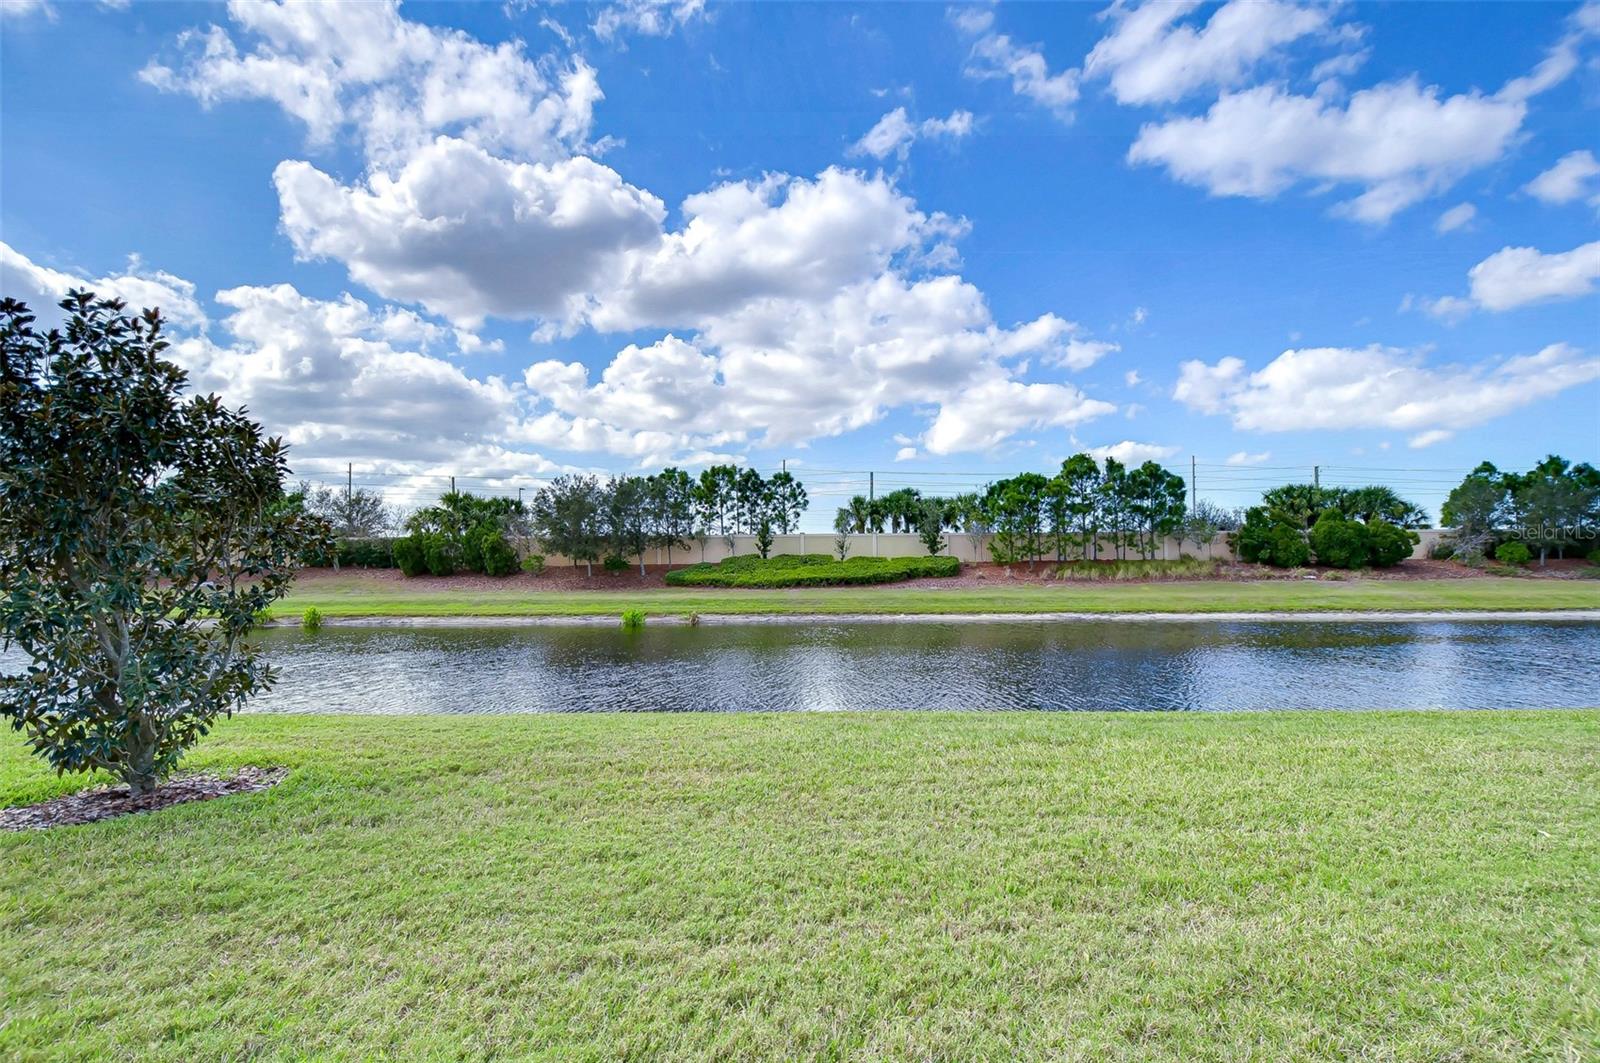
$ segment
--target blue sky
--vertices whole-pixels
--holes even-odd
[[[1200,470],[1200,492],[1232,506],[1320,464],[1328,482],[1387,480],[1429,506],[1478,460],[1526,467],[1548,452],[1600,460],[1600,4],[1095,5],[767,4],[132,5],[8,0],[0,9],[0,278],[5,292],[45,304],[74,282],[163,306],[195,383],[246,404],[292,443],[299,469],[320,480],[353,461],[361,481],[417,502],[447,482],[504,490],[564,469],[623,470],[736,459],[770,471],[785,460],[813,486],[816,525],[874,469],[880,487],[964,488],[1021,468],[1050,469],[1079,448]]]

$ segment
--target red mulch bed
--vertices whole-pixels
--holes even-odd
[[[297,578],[300,587],[311,591],[320,580],[356,581],[374,584],[404,584],[406,593],[504,591],[538,592],[543,591],[626,590],[663,587],[667,566],[649,565],[642,577],[636,566],[624,573],[605,573],[597,565],[591,577],[582,567],[556,566],[536,575],[519,573],[503,577],[463,574],[447,577],[420,576],[408,578],[395,569],[306,569]],[[949,589],[992,586],[997,582],[1072,586],[1074,581],[1056,579],[1053,562],[1042,562],[1031,569],[1026,565],[1001,565],[963,561],[961,575],[877,586],[898,588]],[[1491,574],[1450,560],[1410,559],[1390,569],[1338,573],[1344,579],[1398,580],[1475,578]],[[1302,579],[1308,574],[1321,575],[1335,571],[1311,566],[1293,571],[1233,562],[1220,563],[1215,579],[1231,582]],[[1582,560],[1550,560],[1544,569],[1532,564],[1513,578],[1593,578],[1594,566]],[[1129,582],[1159,582],[1160,576],[1150,580]]]
[[[203,774],[179,776],[159,785],[154,792],[144,798],[133,799],[125,785],[108,786],[55,798],[29,806],[0,809],[0,830],[21,831],[85,824],[126,815],[139,814],[194,801],[206,801],[235,794],[262,791],[275,785],[287,776],[287,769],[245,767],[227,778]]]

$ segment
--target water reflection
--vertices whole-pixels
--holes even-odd
[[[282,676],[276,691],[252,704],[255,711],[391,713],[886,709],[1204,710],[1281,708],[1568,707],[1600,705],[1600,624],[1580,622],[1294,622],[1076,622],[1064,623],[751,625],[722,627],[654,627],[632,634],[609,628],[327,628],[314,635],[276,629],[261,636]],[[0,668],[19,663],[0,655]]]

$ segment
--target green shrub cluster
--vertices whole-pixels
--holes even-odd
[[[1233,540],[1241,560],[1284,568],[1298,568],[1314,561],[1325,566],[1343,569],[1392,566],[1409,557],[1420,538],[1417,533],[1380,518],[1365,520],[1351,518],[1335,508],[1325,510],[1307,532],[1303,532],[1293,523],[1263,506],[1248,510],[1245,521]]]
[[[518,559],[503,530],[493,523],[484,523],[470,530],[462,537],[462,565],[469,570],[493,576],[502,576],[512,574],[518,568]]]
[[[1528,565],[1532,559],[1532,553],[1526,544],[1516,541],[1500,543],[1495,549],[1494,554],[1495,559],[1503,564],[1516,565]]]
[[[1299,567],[1309,563],[1311,555],[1310,547],[1302,533],[1288,521],[1272,519],[1265,508],[1255,507],[1248,511],[1244,522],[1232,540],[1239,557],[1246,562],[1264,564],[1285,568]]]
[[[753,555],[734,557],[715,564],[699,564],[670,572],[665,576],[668,585],[770,588],[887,583],[919,578],[956,576],[960,571],[959,559],[944,556],[879,558],[857,557],[840,562],[828,554],[780,555],[765,559]]]
[[[395,541],[392,546],[392,554],[396,565],[406,577],[416,576],[427,570],[423,554],[422,536],[408,536]]]
[[[335,547],[335,560],[340,567],[378,568],[396,568],[394,553],[394,539],[385,537],[369,537],[365,538],[348,538],[337,540]]]

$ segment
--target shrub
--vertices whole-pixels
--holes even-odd
[[[398,565],[393,551],[397,540],[379,537],[339,539],[336,544],[334,555],[338,565],[342,567],[375,568],[394,568]]]
[[[517,558],[503,531],[497,524],[487,522],[472,529],[464,538],[462,552],[464,565],[471,570],[494,576],[507,576],[517,568]]]
[[[1233,544],[1240,558],[1246,562],[1265,564],[1283,568],[1295,568],[1309,563],[1311,555],[1310,546],[1297,527],[1285,520],[1272,517],[1263,507],[1255,507],[1248,511],[1244,522],[1233,538]]]
[[[423,558],[428,572],[435,576],[448,576],[453,575],[460,563],[460,551],[454,542],[447,536],[441,533],[430,533],[423,536]]]
[[[1521,566],[1530,563],[1532,556],[1528,547],[1520,542],[1512,541],[1499,544],[1495,549],[1494,554],[1495,559],[1504,564]]]
[[[413,577],[427,571],[423,540],[422,536],[413,535],[397,539],[393,542],[392,553],[395,564],[406,577]]]
[[[623,611],[621,615],[621,625],[624,630],[632,631],[642,629],[646,622],[646,613],[643,609],[631,608]]]
[[[952,557],[851,558],[841,562],[826,554],[779,555],[766,559],[747,555],[728,559],[716,564],[699,564],[670,572],[665,576],[667,584],[677,586],[784,587],[873,584],[920,578],[960,575],[960,562]]]
[[[1391,567],[1410,557],[1421,537],[1415,532],[1400,527],[1380,518],[1367,523],[1366,530],[1368,535],[1369,563],[1376,567]]]
[[[1451,537],[1440,537],[1429,550],[1429,558],[1436,560],[1448,560],[1454,558],[1457,552],[1456,542]]]
[[[523,572],[533,575],[537,575],[543,572],[545,564],[545,556],[541,554],[531,554],[521,560],[521,568]]]
[[[1367,527],[1359,522],[1346,519],[1338,511],[1329,509],[1323,512],[1316,521],[1310,533],[1310,543],[1319,564],[1336,568],[1359,569],[1368,565],[1371,548],[1370,538]]]
[[[606,557],[603,562],[603,567],[606,572],[617,573],[627,571],[630,567],[628,560],[618,555],[613,554]]]
[[[302,629],[307,632],[317,632],[323,624],[323,617],[319,609],[313,606],[305,609],[302,614],[301,623]]]
[[[1240,558],[1246,562],[1266,564],[1284,568],[1291,568],[1308,564],[1311,555],[1310,548],[1300,530],[1286,520],[1273,518],[1264,507],[1255,507],[1248,511],[1245,520],[1231,541]]]

